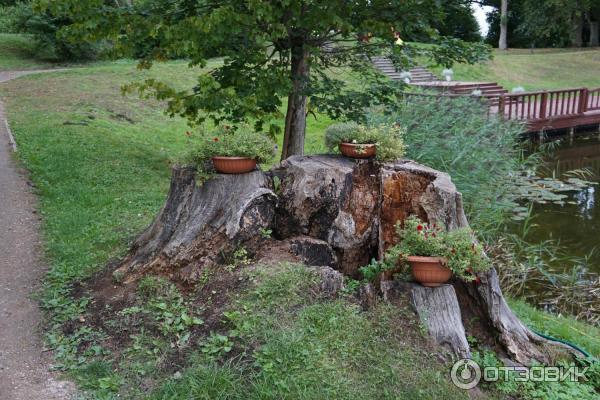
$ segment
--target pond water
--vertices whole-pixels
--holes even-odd
[[[568,192],[563,204],[550,203],[546,204],[533,204],[532,213],[531,227],[527,234],[527,241],[534,243],[549,240],[559,241],[565,253],[571,256],[588,257],[586,264],[589,272],[600,274],[600,185],[587,185],[578,191]],[[600,133],[596,132],[578,135],[574,138],[562,137],[552,144],[553,149],[547,158],[542,176],[561,178],[572,176],[572,171],[585,169],[590,174],[585,176],[586,180],[592,182],[600,182]],[[565,268],[558,262],[553,266],[558,269]]]

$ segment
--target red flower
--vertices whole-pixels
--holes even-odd
[[[418,225],[417,228],[418,231],[421,231],[425,228],[421,225]]]
[[[219,140],[218,136],[217,138],[216,136],[213,140],[214,142],[218,142]]]

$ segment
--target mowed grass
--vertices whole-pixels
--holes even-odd
[[[162,105],[154,101],[120,96],[121,84],[152,76],[174,82],[182,87],[193,84],[197,71],[189,70],[186,64],[176,62],[159,65],[150,72],[137,70],[132,62],[124,61],[49,74],[30,76],[6,83],[0,88],[19,147],[19,157],[29,170],[40,199],[47,258],[51,269],[45,283],[42,301],[51,318],[51,342],[65,343],[60,328],[63,322],[79,318],[84,310],[71,298],[70,285],[103,268],[106,262],[123,255],[129,241],[152,220],[163,203],[169,185],[170,165],[187,150],[189,143],[185,132],[189,129],[183,119],[165,117]],[[415,318],[384,306],[377,314],[365,314],[349,301],[314,301],[308,286],[316,282],[303,268],[282,266],[280,272],[254,275],[260,286],[242,295],[232,309],[242,314],[234,327],[244,335],[232,339],[243,349],[249,349],[245,359],[221,360],[208,359],[200,350],[192,359],[192,367],[184,371],[182,378],[167,382],[151,396],[157,399],[208,398],[286,398],[303,399],[376,397],[381,398],[465,399],[467,395],[450,384],[446,374],[447,368],[425,349],[408,345],[399,317],[413,322],[412,334],[425,343]],[[117,398],[123,389],[135,398],[147,398],[146,394],[140,393],[125,379],[131,372],[126,360],[122,368],[104,361],[67,366],[74,377],[99,398]],[[310,132],[322,132],[327,118],[311,122]],[[310,137],[315,149],[321,149],[320,133]]]
[[[9,119],[19,146],[19,158],[29,170],[39,196],[47,258],[50,268],[42,296],[42,303],[51,319],[51,332],[58,330],[63,322],[78,318],[82,310],[71,298],[71,285],[102,269],[108,261],[123,255],[131,239],[152,220],[162,205],[169,186],[170,165],[184,154],[190,145],[185,132],[189,129],[184,119],[165,117],[163,105],[155,101],[121,96],[121,85],[147,77],[161,78],[183,88],[192,86],[199,71],[188,68],[185,62],[158,64],[150,71],[138,71],[131,60],[98,64],[69,71],[24,77],[0,86],[0,94],[6,103]],[[368,392],[384,386],[391,399],[400,394],[413,398],[446,398],[463,397],[447,384],[441,368],[421,353],[396,347],[402,335],[387,325],[379,327],[346,302],[305,306],[288,315],[269,304],[253,303],[257,308],[257,315],[270,325],[257,326],[249,335],[256,341],[261,337],[267,353],[256,354],[264,361],[269,354],[286,354],[276,370],[253,376],[255,369],[241,364],[214,366],[207,361],[184,374],[184,379],[171,381],[156,394],[156,398],[174,399],[189,398],[186,391],[193,390],[197,398],[234,398],[248,392],[257,398],[279,397],[297,398],[297,393],[306,394],[303,398],[321,398],[325,394],[339,394],[359,398],[357,389]],[[331,121],[324,117],[308,120],[307,153],[321,152],[323,130]],[[280,290],[272,286],[262,294],[278,305],[278,296],[284,301],[290,289]],[[323,376],[335,382],[311,391],[306,382],[315,382]],[[361,345],[365,346],[349,355],[338,353]],[[209,389],[219,389],[219,396],[208,396]],[[548,324],[548,333],[556,335],[552,326]],[[336,339],[341,332],[353,334]],[[348,378],[344,373],[345,369],[353,373]],[[274,122],[283,124],[281,117]]]
[[[56,66],[55,64],[36,59],[34,51],[34,46],[33,39],[27,35],[8,34],[0,33],[0,71],[11,70],[21,70],[43,68],[50,68]]]
[[[128,239],[149,223],[159,209],[168,187],[170,158],[179,155],[185,148],[185,121],[165,117],[160,111],[159,104],[124,98],[120,94],[120,85],[139,73],[128,62],[111,66],[32,76],[7,83],[1,89],[9,115],[9,120],[19,146],[19,156],[29,170],[40,199],[40,208],[44,218],[44,237],[51,268],[51,274],[58,288],[71,279],[88,275],[125,250]],[[176,65],[170,70],[176,73]]]
[[[164,104],[151,100],[140,100],[136,95],[122,96],[121,85],[150,77],[159,78],[182,88],[191,87],[200,71],[188,68],[185,62],[158,63],[151,71],[139,71],[132,61],[118,61],[65,71],[24,77],[4,84],[0,89],[19,148],[19,156],[29,170],[40,198],[40,208],[44,218],[44,238],[51,270],[47,286],[50,290],[45,297],[48,308],[67,301],[66,287],[73,281],[87,276],[101,268],[108,261],[123,254],[130,240],[150,222],[161,206],[168,190],[171,165],[181,158],[191,145],[185,131],[193,131],[182,118],[170,118],[164,114]],[[323,150],[322,137],[328,118],[310,119],[309,135],[306,152],[319,152]],[[283,115],[273,123],[283,124]],[[208,68],[220,62],[216,59]]]
[[[357,304],[342,297],[336,300],[321,298],[313,289],[319,285],[320,278],[301,265],[285,264],[259,267],[244,272],[256,285],[243,290],[225,315],[232,329],[225,333],[242,354],[224,361],[225,352],[216,353],[216,357],[201,353],[193,357],[192,365],[179,379],[172,379],[155,392],[150,398],[155,400],[180,399],[437,399],[468,399],[468,394],[452,385],[448,378],[448,367],[437,360],[431,349],[415,315],[409,308],[399,309],[388,304],[381,304],[368,312],[362,312]]]
[[[509,299],[510,306],[513,310],[522,320],[525,324],[540,333],[547,335],[576,344],[596,358],[600,358],[600,329],[596,326],[590,325],[569,316],[552,314],[541,311],[520,300],[513,299]]]
[[[474,65],[455,65],[453,69],[455,73],[454,80],[465,81],[492,81],[497,82],[509,90],[520,85],[527,90],[535,90],[585,87],[592,88],[600,87],[600,48],[593,49],[543,49],[530,51],[525,49],[512,49],[508,51],[495,51],[493,60],[482,64]],[[438,74],[442,69],[435,69]]]

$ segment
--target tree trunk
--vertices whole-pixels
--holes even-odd
[[[600,46],[600,24],[598,21],[594,21],[590,20],[589,22],[590,32],[590,37],[589,46],[592,47],[596,47]]]
[[[328,266],[348,277],[359,278],[359,268],[380,255],[396,242],[395,225],[412,215],[450,230],[468,226],[463,209],[461,193],[457,192],[448,175],[406,160],[383,164],[372,161],[357,161],[335,156],[295,156],[287,159],[269,173],[258,171],[241,175],[218,175],[198,187],[193,169],[174,168],[170,192],[165,205],[154,222],[137,240],[116,271],[125,285],[130,284],[147,274],[161,274],[183,285],[196,283],[201,277],[206,265],[225,263],[234,250],[244,247],[262,263],[292,261],[314,266]],[[360,291],[363,307],[369,307],[376,303],[378,294],[393,304],[398,296],[404,296],[403,305],[412,304],[429,331],[433,341],[462,357],[470,355],[467,334],[497,349],[508,357],[522,364],[551,361],[554,353],[565,349],[534,334],[513,314],[503,297],[494,268],[480,276],[481,284],[454,280],[448,285],[432,289],[397,280],[363,287]],[[326,291],[333,294],[343,286],[341,276],[329,270],[324,270]],[[273,231],[273,238],[264,238],[266,230]]]
[[[508,48],[507,40],[508,30],[508,0],[501,0],[501,12],[500,27],[499,50],[507,50]]]
[[[573,47],[583,47],[583,16],[576,13],[573,17],[572,22],[571,45]]]
[[[286,116],[284,137],[281,160],[284,160],[293,155],[303,155],[304,147],[306,125],[307,107],[307,103],[306,88],[308,83],[310,71],[309,55],[303,43],[293,47],[291,51],[291,78],[293,86],[288,98],[288,106]]]

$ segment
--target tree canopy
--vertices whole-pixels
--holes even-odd
[[[382,54],[390,56],[401,68],[406,68],[419,56],[447,66],[456,61],[473,63],[488,55],[482,44],[466,44],[462,41],[440,36],[433,26],[443,20],[444,11],[438,0],[364,0],[342,1],[285,0],[273,1],[245,0],[142,0],[138,1],[78,0],[37,0],[37,9],[70,19],[72,23],[62,28],[61,33],[76,41],[109,41],[119,55],[135,55],[140,57],[140,67],[150,67],[153,62],[174,58],[187,58],[192,66],[205,66],[209,58],[219,56],[223,58],[223,64],[199,76],[196,85],[189,90],[180,91],[158,80],[149,80],[136,88],[168,102],[168,113],[187,117],[193,123],[201,123],[207,119],[239,121],[251,119],[259,130],[283,109],[283,99],[287,98],[283,158],[296,154],[302,154],[307,114],[317,109],[335,118],[360,119],[367,107],[395,102],[398,89],[372,68],[368,57]],[[437,45],[425,47],[408,45],[402,42],[424,35],[438,41]]]
[[[593,0],[550,0],[546,1],[530,0],[510,0],[508,12],[508,39],[510,47],[562,47],[567,46],[580,47],[587,43],[591,46],[599,46],[598,42],[600,15],[600,2]],[[488,14],[488,20],[490,27],[486,41],[491,44],[497,43],[500,27],[500,0],[483,0],[483,4],[494,8],[492,12]]]

